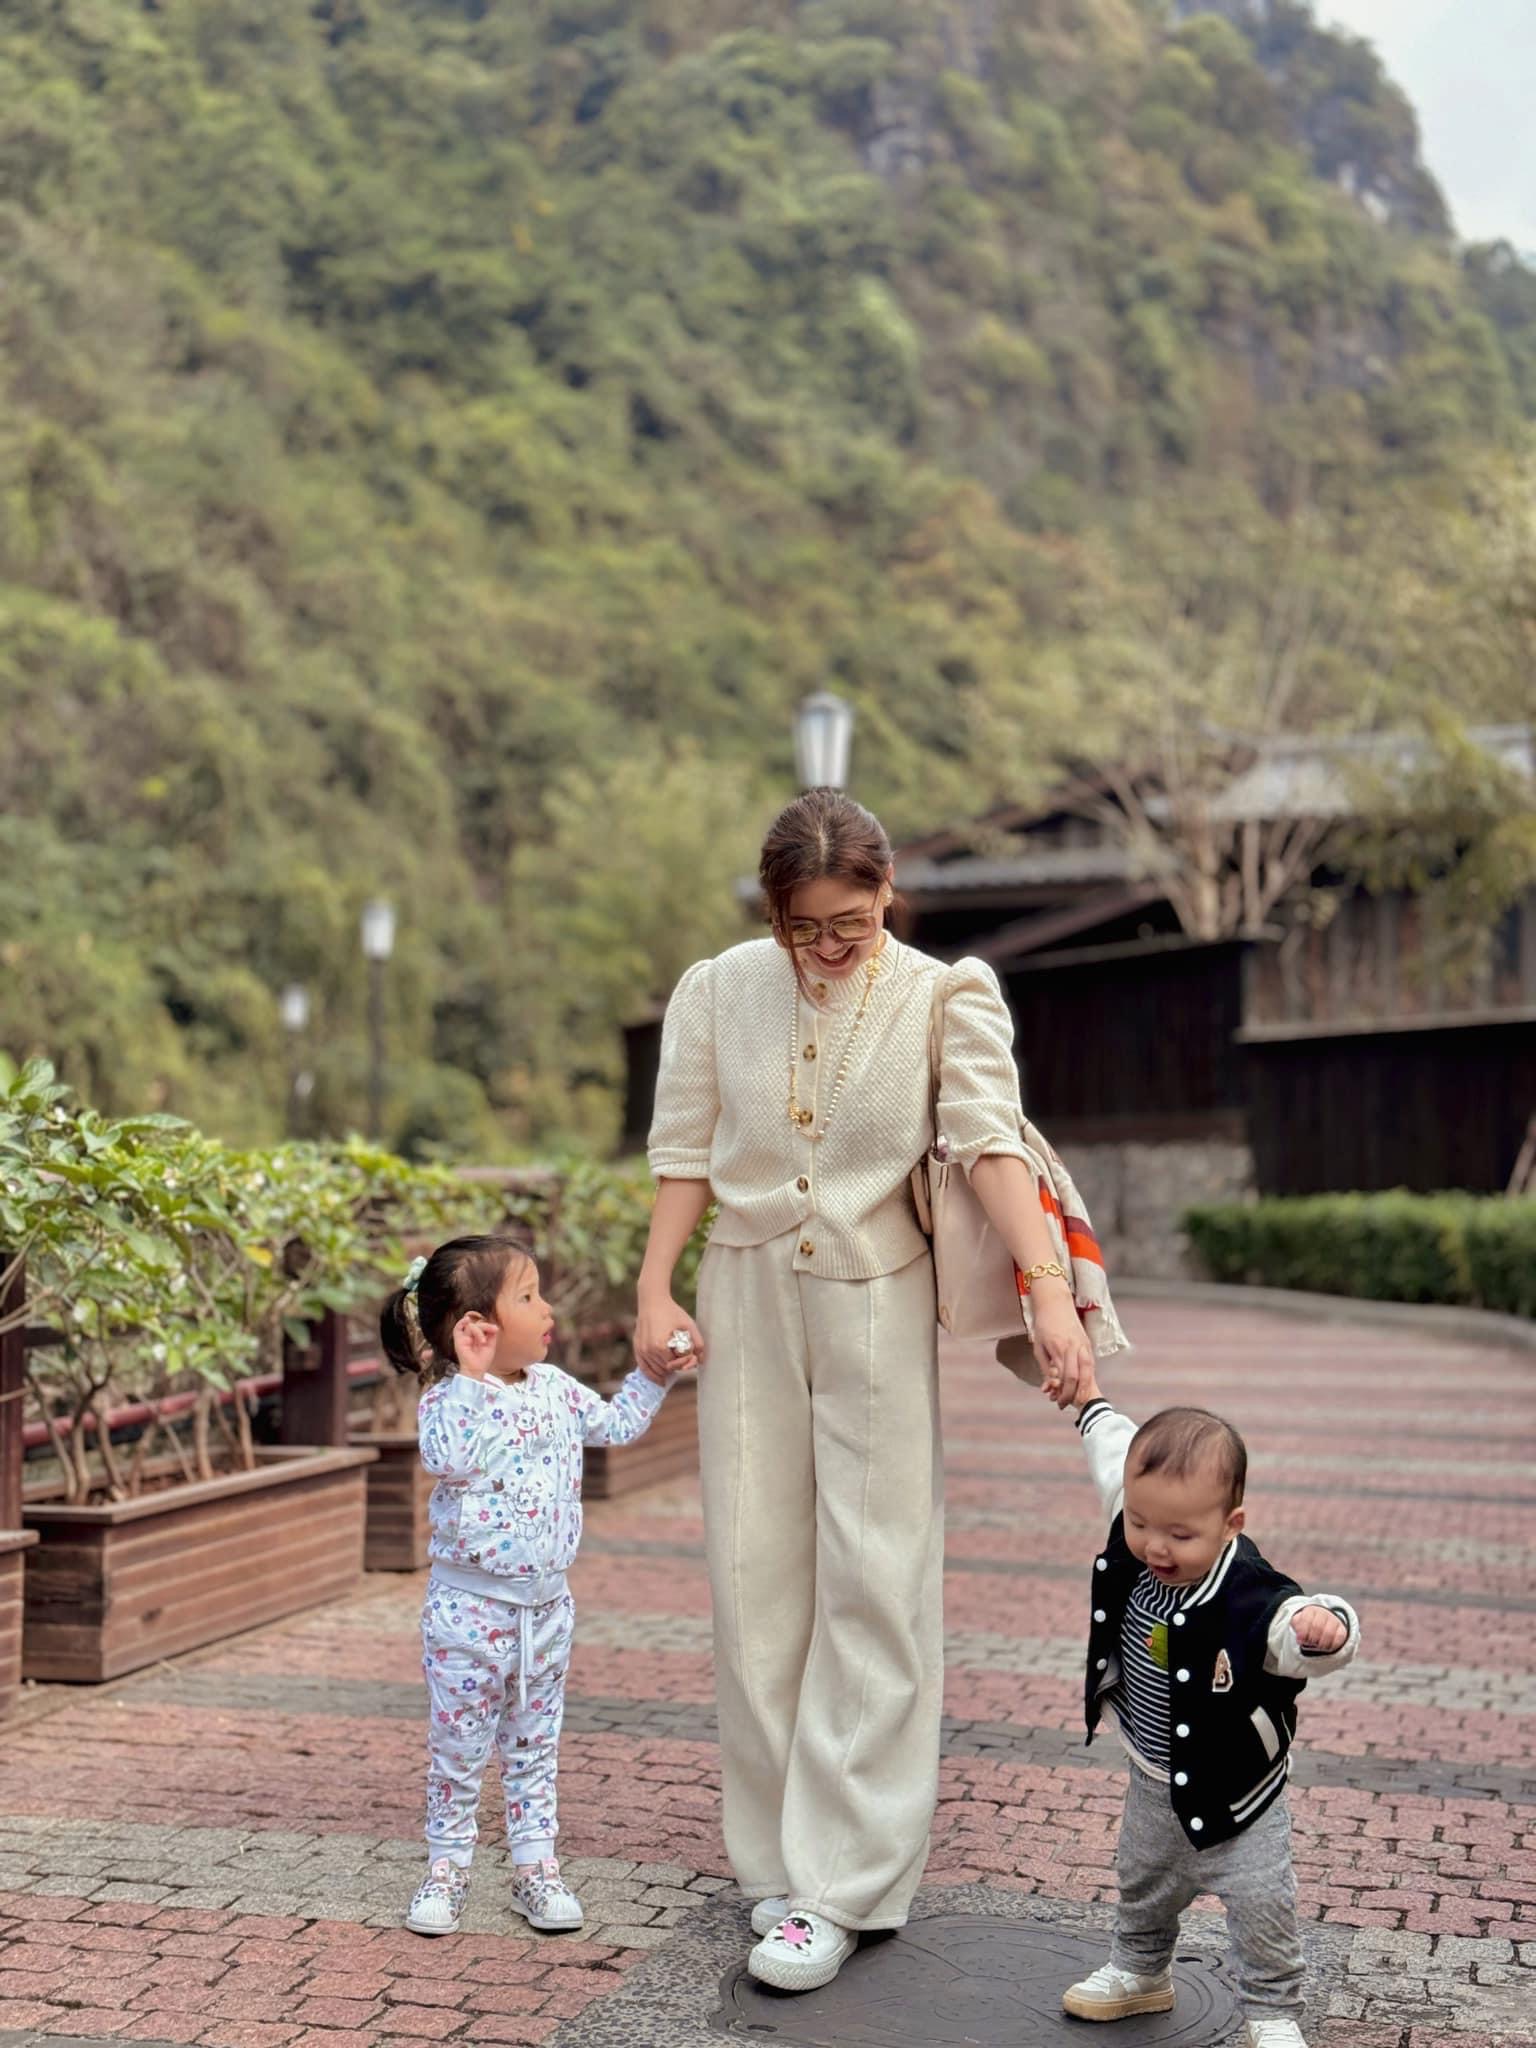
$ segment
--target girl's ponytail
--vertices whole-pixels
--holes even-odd
[[[397,1373],[424,1376],[430,1361],[430,1348],[425,1342],[417,1312],[414,1287],[401,1286],[386,1299],[380,1314],[380,1339],[386,1357]]]

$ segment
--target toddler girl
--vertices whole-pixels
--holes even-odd
[[[582,1907],[561,1878],[555,1855],[557,1752],[575,1613],[565,1576],[580,1543],[583,1446],[629,1444],[647,1430],[676,1371],[692,1361],[679,1338],[672,1370],[634,1369],[610,1403],[544,1359],[553,1328],[532,1257],[511,1237],[459,1237],[416,1262],[381,1312],[382,1345],[395,1368],[422,1378],[418,1436],[423,1464],[439,1478],[430,1503],[430,1573],[422,1619],[425,1672],[430,1704],[427,1813],[428,1873],[409,1905],[406,1926],[432,1936],[457,1930],[467,1896],[482,1779],[493,1743],[499,1753],[513,1872],[512,1905],[537,1930],[571,1930],[582,1925]]]

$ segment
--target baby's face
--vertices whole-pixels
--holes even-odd
[[[1129,1549],[1157,1579],[1172,1586],[1194,1585],[1206,1575],[1228,1541],[1244,1526],[1244,1508],[1229,1508],[1225,1481],[1210,1470],[1198,1470],[1177,1479],[1164,1471],[1125,1476],[1124,1528]]]

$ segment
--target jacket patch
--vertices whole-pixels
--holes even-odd
[[[1226,1693],[1232,1690],[1234,1682],[1232,1667],[1227,1651],[1223,1649],[1218,1652],[1215,1663],[1213,1680],[1211,1689],[1213,1693]]]

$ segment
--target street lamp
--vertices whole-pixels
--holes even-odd
[[[295,982],[284,986],[279,999],[279,1016],[290,1041],[288,1123],[289,1135],[300,1136],[300,1109],[314,1088],[313,1074],[301,1066],[303,1047],[302,1041],[309,1024],[311,1009],[309,992],[304,984]]]
[[[846,786],[854,718],[853,708],[845,700],[830,692],[818,692],[806,698],[799,706],[794,718],[794,738],[797,778],[802,789],[825,786],[841,790]]]
[[[361,945],[369,966],[369,1024],[370,1046],[369,1086],[369,1136],[376,1141],[381,1137],[383,1125],[384,1055],[384,970],[393,952],[396,929],[396,913],[391,901],[379,897],[365,904],[361,920]]]

